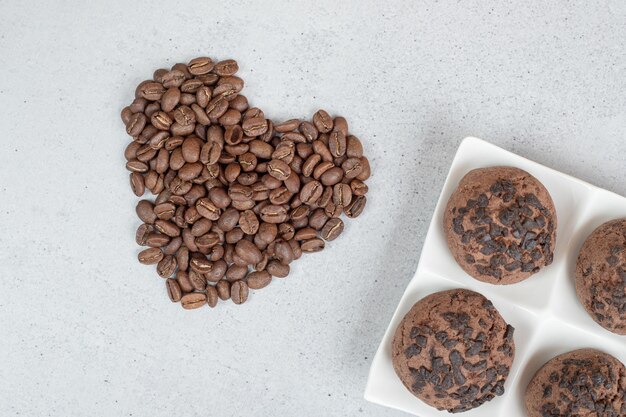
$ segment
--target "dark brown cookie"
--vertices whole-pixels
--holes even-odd
[[[557,218],[553,202],[547,190],[536,178],[521,169],[510,167],[491,167],[472,170],[463,177],[447,204],[444,217],[444,229],[449,247],[456,261],[469,274],[478,280],[495,284],[511,284],[524,280],[544,267],[552,263],[556,238]]]
[[[431,294],[416,303],[402,320],[395,333],[392,345],[392,358],[395,371],[405,386],[417,397],[432,407],[454,413],[470,410],[504,393],[504,384],[513,361],[515,349],[513,337],[514,329],[505,322],[491,302],[479,293],[462,289],[455,289]]]
[[[618,219],[602,224],[586,239],[579,253],[575,275],[576,291],[579,299],[592,318],[605,329],[617,334],[626,335],[626,219]]]
[[[612,356],[594,349],[580,349],[560,355],[552,359],[542,366],[532,379],[527,388],[525,396],[525,404],[528,417],[626,417],[626,369],[622,363]]]

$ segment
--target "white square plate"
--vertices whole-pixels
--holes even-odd
[[[470,417],[479,416],[526,417],[523,402],[523,396],[527,385],[534,374],[547,360],[559,354],[579,348],[596,347],[626,363],[626,337],[613,334],[603,329],[590,318],[576,297],[573,273],[578,252],[584,240],[594,229],[605,221],[626,216],[626,198],[617,195],[531,161],[476,138],[469,137],[463,140],[456,154],[430,224],[416,273],[402,297],[372,362],[365,392],[366,400],[423,417],[451,416],[448,412],[436,410],[417,399],[404,386],[394,372],[391,355],[391,342],[397,325],[416,301],[434,292],[458,287],[468,288],[481,293],[491,300],[508,323],[515,327],[515,359],[505,386],[505,393],[480,407],[459,415]],[[493,285],[476,280],[463,271],[454,260],[447,246],[442,226],[444,211],[447,201],[461,179],[471,169],[491,166],[513,166],[526,170],[541,181],[549,191],[555,204],[558,220],[557,239],[553,264],[521,283],[503,286]]]

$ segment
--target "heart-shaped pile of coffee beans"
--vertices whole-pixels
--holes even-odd
[[[310,122],[293,119],[276,125],[258,108],[249,106],[247,98],[240,94],[244,81],[235,75],[239,65],[232,59],[215,62],[211,58],[201,57],[168,69],[156,69],[152,79],[140,83],[135,92],[135,100],[120,113],[127,132],[133,139],[125,151],[132,190],[139,198],[148,190],[157,197],[152,201],[143,199],[138,202],[136,212],[142,222],[136,233],[137,244],[149,247],[139,253],[138,258],[142,264],[156,264],[157,273],[164,278],[170,299],[188,310],[208,304],[215,308],[218,298],[240,304],[247,300],[249,289],[260,289],[268,285],[273,277],[282,278],[288,276],[290,263],[306,252],[320,251],[343,231],[342,213],[351,218],[357,217],[365,207],[368,188],[364,182],[370,175],[370,167],[359,139],[349,134],[347,121],[342,117],[333,118],[324,110],[317,111]]]

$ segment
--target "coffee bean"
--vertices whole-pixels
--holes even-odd
[[[148,236],[152,233],[153,229],[153,225],[146,224],[144,223],[138,227],[135,237],[136,243],[141,246],[145,246],[147,241]]]
[[[196,252],[191,255],[189,264],[192,270],[200,274],[203,274],[208,272],[211,270],[212,266],[211,262],[207,259],[205,255]]]
[[[239,221],[240,217],[240,212],[235,209],[227,209],[220,216],[217,224],[220,229],[226,232],[231,230],[236,227]]]
[[[283,181],[287,179],[291,173],[291,170],[288,164],[283,161],[279,159],[274,159],[269,162],[267,166],[268,170],[268,174],[280,181]]]
[[[371,174],[371,170],[370,166],[369,161],[366,157],[361,157],[360,160],[361,168],[361,172],[357,175],[356,179],[363,181],[367,180],[370,176]]]
[[[164,256],[162,260],[158,262],[157,267],[157,274],[163,278],[168,278],[173,275],[177,267],[176,259],[172,255]]]
[[[262,255],[260,250],[251,242],[247,240],[241,240],[236,244],[235,249],[236,253],[249,264],[256,264],[262,260]]]
[[[202,293],[190,293],[182,296],[181,300],[181,304],[184,309],[195,309],[201,307],[206,304],[207,300],[206,294]]]
[[[363,167],[361,164],[361,159],[357,158],[349,158],[343,162],[341,166],[344,172],[347,179],[351,179],[356,177],[362,173]]]
[[[136,172],[132,172],[130,175],[130,180],[131,188],[134,194],[139,197],[143,195],[145,192],[145,184],[143,176],[140,173]]]
[[[150,233],[145,237],[144,242],[145,245],[151,247],[158,248],[162,247],[166,245],[170,242],[170,237],[161,233],[156,233],[152,232],[154,233]]]
[[[148,224],[152,224],[156,221],[157,217],[154,211],[154,205],[150,201],[146,200],[140,200],[136,206],[136,211],[137,215],[143,222]]]
[[[237,281],[232,284],[230,291],[232,300],[236,304],[240,304],[244,303],[247,299],[249,290],[248,289],[248,285],[243,281]]]
[[[230,282],[229,282],[225,280],[220,280],[216,285],[216,289],[219,297],[220,299],[225,300],[229,299],[231,297],[231,293]]]
[[[239,224],[243,232],[248,235],[253,235],[258,232],[259,226],[259,222],[254,212],[250,210],[245,210],[247,211],[242,212],[239,218]]]
[[[313,117],[313,123],[318,131],[323,133],[327,133],[331,131],[333,127],[333,120],[325,110],[318,110]]]
[[[339,157],[343,156],[346,152],[346,137],[344,133],[340,131],[333,131],[329,136],[329,140],[328,147],[330,152],[333,157]]]
[[[344,210],[345,214],[350,218],[354,218],[359,216],[363,210],[366,204],[366,196],[358,196],[353,199],[349,206],[346,206]]]
[[[309,218],[309,226],[316,230],[321,230],[329,218],[323,209],[315,209]]]
[[[365,195],[368,191],[368,187],[366,184],[361,181],[357,179],[353,179],[350,183],[350,187],[352,191],[352,193],[356,196],[360,196]]]
[[[248,265],[239,265],[235,264],[230,266],[227,270],[225,274],[226,279],[231,282],[237,281],[245,278],[248,273]]]
[[[179,227],[175,224],[171,222],[166,220],[159,219],[154,222],[155,229],[164,234],[170,237],[180,236],[181,231]]]
[[[317,232],[315,229],[311,228],[304,228],[299,230],[295,233],[294,238],[298,241],[304,240],[308,240],[316,237],[317,236]]]
[[[342,220],[338,218],[332,218],[327,221],[321,231],[321,237],[327,241],[331,241],[337,238],[342,232],[344,228],[344,224]]]
[[[327,186],[331,186],[341,182],[344,176],[344,171],[338,167],[334,167],[329,169],[321,175],[320,180],[323,184]]]
[[[219,297],[218,298],[218,293],[216,288],[212,286],[207,286],[206,293],[207,301],[207,305],[208,303],[209,307],[213,308],[217,305]]]
[[[323,240],[318,238],[315,238],[302,242],[301,247],[302,251],[305,252],[316,252],[320,251],[324,249],[325,244]]]
[[[222,259],[218,259],[213,262],[212,267],[210,271],[205,273],[204,275],[207,281],[213,282],[217,282],[224,277],[227,271],[228,267],[226,262]],[[219,247],[223,250],[221,246]]]
[[[165,92],[165,88],[161,83],[155,82],[145,82],[139,89],[139,96],[147,100],[151,101],[155,101],[160,100],[162,96]]]
[[[323,186],[317,181],[311,181],[304,185],[301,190],[299,196],[301,201],[306,204],[313,204],[319,199],[322,194],[323,190]]]
[[[166,281],[166,286],[167,292],[169,297],[172,302],[177,302],[181,300],[182,296],[182,291],[178,283],[175,279],[168,278]]]
[[[347,184],[342,183],[336,184],[333,188],[333,200],[334,204],[338,205],[347,206],[349,205],[352,199],[352,192],[351,187]]]
[[[171,239],[169,243],[161,248],[161,249],[165,255],[175,255],[179,249],[182,245],[182,238],[180,237],[176,237],[172,239]]]
[[[213,221],[217,221],[220,217],[221,211],[210,199],[205,197],[200,199],[196,203],[196,208],[201,216]]]
[[[277,261],[270,261],[266,268],[268,273],[275,277],[282,278],[286,277],[289,274],[290,268],[289,266]]]
[[[205,291],[207,285],[206,283],[206,279],[204,275],[193,270],[189,271],[188,275],[189,281],[194,290],[199,291]]]
[[[278,234],[280,238],[287,241],[293,238],[295,234],[295,228],[292,224],[288,223],[283,223],[278,226]]]
[[[249,288],[256,290],[261,289],[265,287],[271,283],[272,277],[268,272],[264,271],[256,271],[249,274],[246,281]]]
[[[287,265],[293,261],[294,257],[293,248],[286,242],[282,240],[276,242],[274,250],[274,254],[277,259],[283,264]]]
[[[150,248],[142,251],[138,254],[138,259],[140,263],[147,265],[156,264],[163,259],[164,255],[159,248]]]
[[[260,214],[261,218],[264,222],[277,224],[282,223],[288,219],[288,211],[284,206],[268,205],[262,209]]]

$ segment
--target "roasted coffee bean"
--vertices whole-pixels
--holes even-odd
[[[165,255],[175,255],[179,249],[182,245],[182,238],[180,237],[176,237],[172,239],[171,239],[169,243],[165,246],[161,248],[161,249]]]
[[[321,196],[323,192],[323,186],[317,181],[311,181],[304,185],[301,190],[299,196],[301,201],[306,204],[314,204]]]
[[[292,248],[287,241],[280,240],[275,243],[274,252],[274,256],[283,264],[287,265],[293,261],[294,255]]]
[[[268,272],[264,271],[256,271],[249,274],[246,281],[249,288],[256,290],[261,289],[265,287],[271,283],[272,277]]]
[[[366,196],[358,196],[353,199],[349,206],[346,206],[344,210],[345,214],[350,218],[354,218],[359,216],[363,210],[366,204]]]
[[[180,236],[181,231],[179,227],[175,224],[167,220],[157,219],[154,224],[156,230],[170,237]]]
[[[142,251],[138,254],[138,259],[140,263],[147,265],[156,264],[163,259],[164,255],[159,248],[150,248]]]
[[[218,293],[216,288],[212,286],[207,286],[206,293],[207,301],[207,305],[208,303],[209,307],[213,308],[217,305],[219,297],[218,298]]]
[[[172,302],[177,302],[181,300],[182,296],[182,291],[179,284],[175,279],[169,278],[166,281],[166,286],[167,292],[169,297]]]
[[[337,238],[342,232],[344,228],[344,224],[342,220],[338,218],[332,218],[327,221],[321,231],[321,237],[327,241],[331,241]]]
[[[315,206],[323,207],[327,205],[331,200],[333,196],[333,188],[329,186],[325,187],[323,192],[319,199],[315,202]]]
[[[187,246],[181,246],[176,253],[176,257],[179,270],[186,271],[189,267],[189,250]]]
[[[225,234],[225,240],[226,242],[231,244],[235,244],[241,240],[244,236],[244,232],[238,226]]]
[[[244,279],[248,273],[248,265],[239,265],[235,264],[230,266],[227,270],[225,274],[226,280],[233,282],[239,280]]]
[[[333,127],[333,120],[325,110],[318,110],[313,117],[313,123],[318,131],[322,133],[327,133],[331,131]]]
[[[324,207],[324,211],[328,217],[333,218],[338,218],[342,214],[344,207],[345,206],[335,204],[334,202],[330,202]]]
[[[255,264],[261,261],[263,257],[261,251],[251,242],[247,240],[239,240],[235,247],[235,253],[239,256],[249,264]]]
[[[276,224],[264,222],[259,225],[257,235],[260,240],[266,244],[268,244],[275,240],[278,233],[278,228]]]
[[[196,252],[191,255],[189,264],[192,270],[201,274],[206,273],[210,271],[212,266],[211,262],[207,259],[205,255]]]
[[[140,200],[136,206],[136,212],[139,219],[148,224],[153,224],[157,220],[157,216],[154,212],[154,204],[147,200]]]
[[[246,210],[240,214],[239,219],[239,224],[243,232],[248,235],[252,235],[256,234],[259,229],[259,222],[257,218],[255,213],[251,210]]]
[[[176,259],[172,255],[164,256],[162,260],[158,262],[157,267],[157,274],[163,278],[168,278],[173,275],[177,267]]]
[[[194,290],[199,291],[205,291],[207,285],[206,283],[206,279],[204,275],[193,270],[191,270],[188,274],[189,281]]]
[[[345,155],[346,151],[346,146],[347,146],[345,134],[340,131],[335,131],[330,133],[328,147],[330,152],[332,156],[336,158]]]
[[[287,179],[291,173],[291,170],[288,164],[283,161],[279,159],[274,159],[269,162],[267,166],[268,170],[268,174],[280,181],[283,181]]]
[[[213,221],[217,221],[220,217],[221,211],[210,199],[205,197],[200,199],[196,203],[196,208],[201,216]]]
[[[315,238],[302,242],[300,246],[303,252],[316,252],[320,251],[324,249],[325,244],[323,240],[318,238]]]
[[[320,163],[322,158],[319,154],[314,153],[308,157],[304,163],[302,167],[302,174],[306,177],[310,177],[313,173],[314,170],[318,163]]]
[[[206,304],[207,300],[206,294],[202,293],[189,293],[182,296],[181,300],[181,304],[184,309],[194,309],[199,308]]]
[[[181,154],[185,162],[194,163],[199,161],[201,149],[203,145],[203,143],[199,138],[194,136],[190,136],[182,142]],[[177,168],[171,167],[174,169],[179,169]]]
[[[131,160],[126,163],[126,166],[127,170],[131,171],[131,172],[144,173],[148,171],[149,167],[146,163],[139,160]]]
[[[366,157],[361,157],[360,160],[361,169],[360,173],[356,176],[357,179],[363,181],[367,180],[370,176],[371,174],[371,170],[370,166],[369,161]]]
[[[219,259],[214,262],[210,271],[204,274],[207,281],[213,282],[217,282],[224,277],[228,268],[227,264],[223,259]]]
[[[140,84],[138,88],[138,97],[140,97],[150,101],[155,101],[160,100],[162,96],[165,92],[165,88],[161,83],[155,82],[149,82],[151,81]]]
[[[300,120],[296,119],[292,119],[279,123],[274,126],[274,130],[278,133],[283,133],[290,132],[296,129],[297,129],[300,124]]]
[[[321,183],[327,186],[331,186],[341,182],[344,176],[344,171],[338,167],[334,167],[329,169],[321,175],[320,179]]]
[[[149,247],[158,248],[162,247],[166,245],[170,242],[170,237],[164,234],[152,232],[147,235],[144,240],[144,244]]]
[[[278,234],[280,238],[287,241],[293,238],[295,234],[295,228],[292,224],[288,223],[283,223],[278,226]]]
[[[153,230],[153,226],[149,224],[144,223],[138,227],[135,237],[136,242],[138,245],[143,246],[147,245],[147,240],[149,236],[152,232]]]
[[[141,197],[145,192],[145,185],[144,178],[141,174],[137,172],[134,172],[130,174],[130,180],[131,188],[133,192],[136,196]]]
[[[336,184],[333,188],[333,202],[337,205],[348,206],[352,199],[352,192],[351,187],[347,184],[342,183]],[[322,206],[326,206],[326,204],[319,204]]]
[[[194,288],[189,278],[189,274],[185,271],[183,271],[179,270],[176,275],[176,280],[178,283],[183,293],[187,293],[191,292],[195,289]]]
[[[275,260],[269,262],[266,268],[267,272],[272,276],[280,278],[284,278],[289,274],[290,270],[289,266]]]
[[[235,281],[232,285],[230,290],[231,294],[231,298],[235,304],[240,304],[244,303],[247,299],[249,290],[248,289],[248,285],[243,281]]]
[[[223,300],[225,300],[229,299],[231,295],[230,286],[230,282],[229,282],[225,280],[220,280],[216,285],[216,289],[218,293],[219,298]]]
[[[314,210],[309,218],[309,226],[317,230],[321,230],[329,218],[326,214],[324,210],[320,208]]]
[[[260,214],[261,218],[264,222],[277,224],[282,223],[288,219],[288,211],[284,206],[268,205],[262,209]]]
[[[356,196],[360,196],[365,195],[368,191],[368,187],[365,183],[360,180],[356,179],[353,179],[350,183],[350,187],[352,191],[352,193]]]
[[[298,241],[304,240],[308,240],[316,237],[317,236],[317,232],[315,229],[311,228],[304,228],[299,230],[295,233],[294,238]]]
[[[328,171],[334,168],[336,168],[341,171],[342,176],[343,175],[343,171],[339,168],[335,167],[333,163],[331,162],[323,161],[316,166],[313,172],[313,178],[317,180],[321,180],[319,179]],[[332,175],[337,175],[337,171],[336,173]]]

